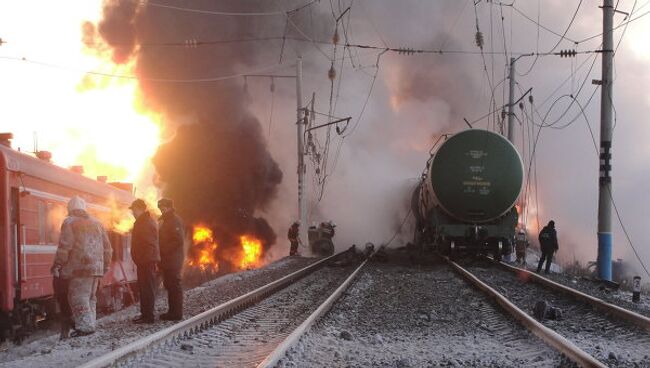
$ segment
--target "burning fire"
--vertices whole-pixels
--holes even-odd
[[[218,271],[219,267],[218,261],[216,258],[215,252],[219,245],[214,241],[213,232],[208,227],[201,225],[196,225],[193,229],[193,248],[188,259],[188,265],[197,267],[202,271],[208,270],[214,272]]]
[[[245,235],[240,237],[240,241],[242,253],[242,257],[238,266],[242,269],[247,269],[256,268],[260,266],[260,260],[262,252],[262,246],[261,241],[251,236]]]
[[[193,233],[192,237],[193,245],[188,257],[187,264],[203,271],[209,270],[215,272],[219,270],[219,265],[220,261],[217,255],[218,244],[211,229],[203,225],[195,225],[193,228]],[[261,258],[263,249],[262,242],[253,236],[249,235],[243,235],[239,237],[239,242],[238,246],[228,247],[219,253],[219,257],[236,268],[242,270],[258,268],[263,264]]]
[[[7,102],[2,110],[3,131],[14,132],[14,147],[30,153],[36,149],[52,151],[52,162],[61,166],[84,165],[84,174],[92,178],[101,175],[107,176],[109,181],[126,181],[135,183],[138,196],[149,196],[148,192],[155,189],[152,183],[153,168],[150,162],[161,140],[162,130],[162,116],[144,107],[138,80],[133,78],[135,61],[120,65],[114,64],[106,52],[88,49],[82,43],[82,24],[87,21],[96,25],[102,14],[102,0],[78,1],[63,8],[55,2],[39,2],[39,11],[34,12],[32,2],[5,2],[0,5],[0,22],[3,26],[2,39],[7,43],[0,46],[0,56],[10,58],[1,60],[0,76],[4,88],[0,89],[0,100]],[[57,42],[45,42],[39,29],[46,30],[48,38]],[[127,225],[119,223],[120,230]],[[91,75],[87,71],[102,73]],[[102,43],[98,37],[95,42]]]

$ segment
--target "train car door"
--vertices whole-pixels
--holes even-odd
[[[10,215],[10,228],[11,232],[10,236],[11,242],[10,249],[12,249],[13,270],[14,290],[14,305],[19,303],[20,299],[21,282],[20,277],[20,263],[18,255],[20,254],[20,243],[19,230],[20,226],[19,219],[19,189],[12,186],[10,196],[10,207],[9,211]]]

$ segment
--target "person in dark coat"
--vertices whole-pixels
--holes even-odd
[[[173,202],[169,199],[164,198],[158,201],[158,207],[162,213],[159,230],[160,265],[163,276],[163,283],[168,293],[168,312],[159,316],[163,320],[181,320],[183,317],[183,291],[181,285],[181,273],[185,257],[184,242],[184,232],[182,220],[175,212]]]
[[[132,230],[131,251],[132,258],[137,267],[137,280],[140,298],[140,310],[141,314],[132,321],[137,324],[145,323],[149,324],[154,323],[154,314],[156,279],[156,265],[160,262],[160,258],[158,242],[158,231],[156,223],[147,209],[146,203],[141,199],[136,199],[130,207],[136,219]]]
[[[70,329],[75,327],[72,318],[72,312],[68,301],[69,281],[61,276],[59,267],[52,269],[53,279],[53,288],[56,301],[58,303],[60,310],[60,339],[67,339],[70,335]]]
[[[299,243],[299,222],[295,221],[289,229],[287,235],[290,242],[290,251],[289,255],[292,256],[297,254]]]
[[[545,272],[547,275],[550,271],[550,267],[554,253],[559,249],[558,244],[554,221],[551,220],[542,230],[539,235],[540,246],[542,254],[539,261],[537,269],[537,274],[541,271],[544,261],[546,261]]]

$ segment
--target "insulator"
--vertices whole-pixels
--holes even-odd
[[[333,64],[332,63],[331,67],[328,72],[328,78],[333,82],[336,77],[336,71]]]
[[[478,31],[477,30],[475,37],[475,41],[477,46],[482,49],[483,47],[484,41],[482,32]]]
[[[505,119],[506,115],[506,111],[504,109],[503,111],[502,109],[501,114],[502,119]]]
[[[339,39],[338,27],[337,29],[336,27],[335,32],[332,38],[332,41],[334,45],[338,45],[340,38]]]
[[[270,89],[271,93],[274,93],[275,91],[275,85],[274,80],[272,77],[271,82]]]
[[[533,96],[531,95],[529,95],[529,99],[528,97],[530,103],[532,104],[533,102]]]
[[[523,102],[520,102],[519,104],[519,108],[523,110],[524,106]]]

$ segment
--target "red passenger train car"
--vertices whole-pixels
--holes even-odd
[[[103,222],[109,234],[113,248],[113,258],[110,270],[102,279],[99,294],[98,307],[110,309],[120,309],[125,302],[132,297],[130,285],[136,280],[135,266],[130,257],[130,236],[112,230],[117,216],[125,216],[128,206],[134,198],[127,185],[107,183],[90,179],[78,173],[50,163],[48,155],[41,155],[37,158],[17,151],[10,147],[10,135],[1,135],[0,143],[0,336],[3,340],[9,335],[19,340],[36,326],[37,322],[54,313],[52,278],[50,270],[56,252],[61,224],[67,213],[67,203],[70,197],[78,195],[86,200],[89,213]]]

